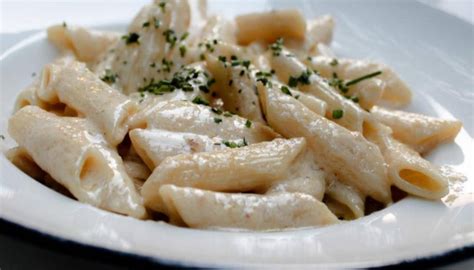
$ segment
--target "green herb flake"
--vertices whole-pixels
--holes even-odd
[[[141,27],[146,28],[150,26],[150,22],[146,22],[141,25],[143,26]]]
[[[247,69],[248,69],[251,63],[249,60],[246,60],[242,61],[242,66],[243,66]]]
[[[225,117],[232,117],[232,113],[228,112],[226,112],[222,115]]]
[[[189,32],[185,32],[185,34],[184,32],[180,39],[180,41],[182,41],[186,39],[189,35]]]
[[[66,22],[63,22],[62,25],[62,27],[67,28],[67,26]]]
[[[106,83],[110,84],[115,83],[116,79],[118,76],[117,74],[113,73],[110,69],[106,69],[105,72],[104,77],[103,75],[100,79]]]
[[[350,82],[347,82],[346,81],[345,86],[349,87],[347,86],[353,85],[361,81],[375,77],[383,73],[381,72],[383,71],[378,71],[371,73],[360,77],[349,81]]]
[[[163,13],[166,11],[166,2],[160,2],[159,5],[160,8]]]
[[[186,54],[187,49],[185,45],[181,45],[179,48],[180,53],[181,57],[184,57]]]
[[[288,83],[289,86],[292,87],[296,87],[298,84],[298,78],[297,78],[290,76]]]
[[[214,117],[214,121],[217,125],[218,124],[222,122],[222,119],[220,118]]]
[[[177,41],[177,39],[175,31],[171,29],[167,29],[167,30],[163,32],[163,36],[165,36],[166,40],[166,42],[170,44],[170,48],[173,48],[175,45]]]
[[[5,136],[1,134],[0,135],[0,139],[5,140]]]
[[[251,128],[252,124],[252,122],[251,121],[247,119],[245,125],[247,128]]]
[[[208,79],[207,86],[210,87],[215,83],[216,83],[216,80],[213,78],[212,77],[209,81]]]
[[[287,86],[281,86],[280,90],[285,94],[291,96],[292,96],[292,94],[290,90]]]
[[[275,43],[271,44],[270,47],[270,48],[272,51],[273,56],[280,56],[282,49],[284,40],[282,39],[284,38],[278,38]]]
[[[338,110],[333,110],[332,114],[332,118],[335,119],[339,119],[343,117],[343,110],[337,109]]]
[[[338,60],[335,58],[333,59],[332,60],[330,63],[331,66],[337,66],[338,64]]]
[[[129,45],[135,43],[140,44],[139,42],[139,38],[140,38],[139,34],[133,32],[126,35],[122,36],[122,39],[125,40],[126,44]]]
[[[199,90],[205,93],[209,93],[210,92],[209,88],[205,85],[200,85],[199,88]]]
[[[209,106],[209,102],[202,98],[203,97],[197,96],[191,101],[196,104],[201,105]]]

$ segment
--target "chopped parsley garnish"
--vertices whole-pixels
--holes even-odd
[[[241,77],[244,76],[245,72],[244,70],[241,70],[239,74]]]
[[[343,93],[347,93],[348,91],[348,89],[346,85],[345,85],[343,80],[339,79],[337,73],[333,73],[333,78],[329,80],[329,85],[335,88],[340,90]]]
[[[203,61],[205,60],[205,55],[204,54],[200,54],[200,60]]]
[[[220,118],[214,117],[214,122],[217,124],[221,123],[223,120]]]
[[[224,63],[226,62],[227,58],[224,56],[218,56],[218,60]]]
[[[199,90],[205,93],[209,93],[210,92],[209,88],[205,85],[200,85],[199,88]]]
[[[181,36],[180,41],[186,40],[185,39],[189,36],[189,32],[186,32]]]
[[[212,77],[209,81],[208,79],[207,86],[210,87],[217,81],[213,78]]]
[[[0,135],[0,139],[5,140],[5,136],[1,134]]]
[[[173,48],[175,46],[177,39],[176,35],[174,30],[170,29],[167,29],[167,30],[163,32],[163,36],[165,36],[166,40],[166,42],[170,44],[170,48]]]
[[[291,96],[292,96],[292,94],[290,90],[287,86],[281,86],[280,90],[285,94]]]
[[[272,85],[268,78],[273,76],[271,72],[267,72],[259,71],[255,73],[256,79],[257,77],[257,82],[262,82],[263,85],[267,86],[267,83],[270,87]]]
[[[251,121],[247,119],[245,125],[247,128],[251,128],[252,124],[252,122]]]
[[[186,54],[187,49],[185,45],[181,45],[179,48],[180,53],[181,57],[184,57]]]
[[[160,2],[159,5],[160,8],[163,13],[165,12],[166,6],[166,2]]]
[[[332,118],[337,119],[339,119],[343,117],[343,110],[337,109],[338,110],[333,110],[332,114]]]
[[[351,100],[356,103],[360,102],[359,101],[359,98],[357,97],[352,97]]]
[[[166,93],[172,92],[175,90],[179,89],[185,92],[190,92],[194,91],[193,86],[188,82],[197,78],[201,72],[197,70],[192,68],[183,68],[174,74],[172,80],[161,80],[156,82],[152,79],[145,87],[139,88],[138,92],[148,92],[152,93],[156,95],[162,95]]]
[[[223,116],[226,117],[232,117],[232,113],[228,112],[224,112]]]
[[[172,71],[171,70],[171,68],[174,64],[173,61],[168,61],[168,60],[164,58],[163,57],[162,62],[163,71],[168,72]]]
[[[335,58],[333,59],[332,60],[330,63],[331,66],[337,66],[338,64],[338,60]]]
[[[248,69],[251,63],[249,60],[246,60],[242,61],[242,66],[243,66],[247,69]]]
[[[122,36],[122,39],[125,40],[126,44],[129,45],[135,43],[140,44],[139,41],[140,36],[136,33],[132,32],[127,35]]]
[[[118,76],[117,74],[113,73],[110,69],[106,69],[105,71],[105,75],[103,77],[99,78],[106,83],[111,84],[111,83],[115,83],[116,79]]]
[[[242,142],[237,143],[232,141],[222,141],[222,143],[226,146],[230,148],[238,148],[243,147],[248,145],[248,144],[245,138],[243,138]]]
[[[196,104],[201,105],[209,106],[209,102],[201,97],[199,96],[197,96],[191,101]]]
[[[66,22],[63,22],[62,25],[62,27],[67,28],[67,26]]]
[[[372,78],[381,74],[382,74],[382,71],[378,71],[371,73],[352,80],[345,82],[341,79],[339,79],[337,73],[333,73],[333,78],[329,80],[329,85],[335,88],[340,90],[342,93],[346,93],[349,91],[348,87],[352,85],[356,84],[364,80]],[[357,103],[359,100],[358,98],[354,98],[353,101]]]
[[[364,80],[372,78],[381,74],[382,74],[382,71],[378,71],[371,73],[360,77],[349,81],[344,85],[349,86],[357,83]]]
[[[298,77],[296,77],[290,76],[288,83],[289,86],[291,87],[295,87],[300,83],[305,85],[309,85],[310,83],[310,77],[312,73],[311,70],[307,69]]]
[[[150,22],[146,22],[142,24],[142,27],[145,28],[150,26]]]
[[[312,61],[312,57],[310,56],[309,55],[306,59],[309,61]]]
[[[270,45],[270,49],[272,50],[273,54],[273,56],[280,56],[282,50],[283,42],[283,38],[278,38],[275,43],[274,43]]]

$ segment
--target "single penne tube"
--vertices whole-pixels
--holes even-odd
[[[324,101],[327,105],[326,117],[346,128],[352,131],[361,131],[364,117],[364,111],[352,101],[343,96],[330,86],[327,80],[324,79],[309,69],[288,51],[282,48],[280,52],[272,54],[271,58],[271,64],[279,79],[291,86],[297,85],[299,90],[303,92],[314,96],[319,99]],[[343,117],[339,118],[333,117],[334,111],[343,111]]]
[[[155,169],[142,188],[142,194],[147,206],[157,211],[162,211],[162,202],[159,192],[160,187],[167,184],[200,188],[208,190],[218,191],[241,192],[259,190],[267,188],[273,183],[280,179],[285,178],[290,167],[296,158],[306,145],[305,140],[301,138],[290,139],[276,139],[270,142],[264,142],[239,148],[231,148],[219,151],[190,154],[184,154],[167,158]]]
[[[86,119],[60,117],[34,106],[26,106],[10,118],[8,130],[10,134],[20,146],[24,148],[32,158],[36,164],[58,182],[68,189],[78,200],[110,211],[139,218],[144,218],[146,214],[142,199],[135,189],[131,180],[125,172],[120,156],[113,150],[106,146],[105,140]]]
[[[364,209],[365,199],[358,190],[348,185],[346,185],[336,180],[330,183],[327,188],[326,192],[326,196],[331,199],[339,203],[342,207],[347,209],[349,211],[343,211],[343,215],[344,219],[356,219],[364,216]]]
[[[108,32],[102,32],[91,30],[82,27],[72,26],[65,24],[52,26],[47,29],[48,40],[52,42],[57,47],[62,50],[71,50],[79,61],[88,62],[93,62],[99,60],[101,55],[102,55],[112,46],[119,40],[119,34]]]
[[[303,40],[306,32],[306,22],[300,11],[292,9],[286,10],[277,10],[259,13],[253,13],[237,16],[235,20],[237,28],[236,36],[238,44],[246,45],[257,40],[263,40],[267,42],[273,42],[278,38],[282,37]]]
[[[102,81],[83,64],[78,62],[74,62],[64,65],[50,64],[43,70],[39,92],[40,98],[44,99],[50,102],[55,102],[56,99],[72,108],[88,118],[98,126],[104,133],[108,141],[114,146],[120,143],[128,132],[128,120],[137,109],[137,105],[125,96]]]
[[[336,175],[341,181],[358,189],[366,196],[370,196],[379,201],[386,203],[391,202],[390,187],[383,157],[380,151],[376,145],[368,141],[360,134],[348,130],[311,111],[296,99],[273,87],[278,84],[273,83],[271,87],[266,87],[262,84],[257,85],[267,121],[272,128],[287,138],[304,137],[313,153],[317,164],[323,168],[326,173]]]
[[[440,144],[451,141],[453,140],[462,128],[462,123],[458,120],[451,120],[432,117],[419,114],[395,110],[391,110],[376,106],[371,111],[371,115],[375,117],[378,121],[391,128],[393,132],[392,135],[398,141],[409,146],[416,151],[422,154],[425,154]]]
[[[186,187],[179,187],[172,185],[166,185],[161,187],[159,191],[171,220],[176,223],[184,224],[192,228],[236,228],[254,230],[271,230],[300,227],[321,226],[333,224],[338,222],[337,218],[332,214],[324,204],[308,195],[300,193],[282,193],[266,195],[215,192]]]
[[[391,129],[375,121],[367,121],[364,129],[365,137],[377,144],[383,154],[388,167],[387,172],[392,183],[400,189],[410,194],[429,199],[437,199],[441,198],[447,194],[449,190],[447,181],[436,167],[428,161],[424,159],[414,150],[392,138]]]
[[[412,96],[411,91],[404,81],[389,67],[383,64],[371,61],[340,58],[335,58],[324,56],[317,56],[310,59],[307,63],[312,69],[316,70],[324,77],[329,79],[333,77],[334,72],[339,79],[348,81],[353,80],[374,72],[380,71],[382,73],[371,79],[360,82],[348,87],[348,95],[355,95],[359,97],[362,105],[366,109],[370,109],[370,107],[382,101],[391,105],[399,107],[410,103]],[[372,85],[367,85],[366,81],[372,81]]]
[[[314,161],[314,157],[311,151],[305,150],[300,155],[294,163],[294,165],[289,168],[288,177],[271,185],[265,194],[283,193],[281,192],[302,193],[307,194],[312,196],[321,202],[324,196],[326,181],[325,182],[326,173],[318,167]]]
[[[200,105],[185,101],[171,101],[156,104],[139,113],[131,121],[132,128],[140,128],[159,129],[177,132],[186,132],[193,133],[210,137],[219,137],[225,140],[238,140],[242,141],[245,137],[246,142],[250,144],[271,140],[280,136],[267,126],[256,122],[249,122],[245,118],[215,109],[208,106]]]
[[[157,129],[134,129],[128,133],[132,142],[132,143],[138,154],[151,170],[159,165],[164,159],[181,154],[204,152],[209,152],[228,148],[222,142],[223,140],[219,138],[211,138],[207,136],[192,133],[178,132],[173,132]]]

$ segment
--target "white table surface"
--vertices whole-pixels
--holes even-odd
[[[92,0],[0,0],[0,56],[13,45],[28,36],[44,29],[50,25],[65,21],[70,24],[78,24],[86,26],[104,24],[120,21],[129,21],[145,3],[149,3],[149,0],[100,0],[96,1]],[[453,15],[474,25],[474,0],[418,0],[418,1]],[[474,269],[474,258],[464,262],[441,268],[444,269]],[[264,6],[268,0],[261,0],[258,4]],[[406,1],[404,0],[384,0],[387,1]],[[467,38],[474,38],[474,35]]]

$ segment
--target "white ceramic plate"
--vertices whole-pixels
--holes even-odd
[[[257,2],[243,1],[211,2],[211,10],[222,10],[226,17],[260,8],[299,7],[308,18],[325,13],[334,15],[337,25],[334,47],[338,55],[356,58],[369,58],[379,60],[393,67],[414,90],[414,100],[409,110],[442,117],[455,117],[464,121],[464,128],[453,144],[441,146],[427,158],[437,164],[449,164],[469,179],[457,188],[457,198],[448,202],[433,202],[409,197],[381,211],[355,221],[319,229],[309,229],[268,233],[207,231],[179,228],[163,223],[137,220],[103,211],[67,198],[37,183],[18,170],[0,154],[0,218],[51,235],[88,245],[165,260],[187,265],[208,266],[227,266],[273,264],[308,266],[379,266],[441,254],[474,244],[473,153],[472,149],[474,85],[472,25],[438,11],[416,3],[404,1],[379,2],[371,1],[277,1]],[[42,33],[25,40],[1,56],[0,65],[1,87],[0,110],[0,133],[7,137],[0,145],[2,151],[15,144],[7,135],[7,120],[12,111],[12,105],[18,92],[32,81],[32,73],[37,72],[57,55]],[[112,26],[116,29],[124,29],[123,22]]]

